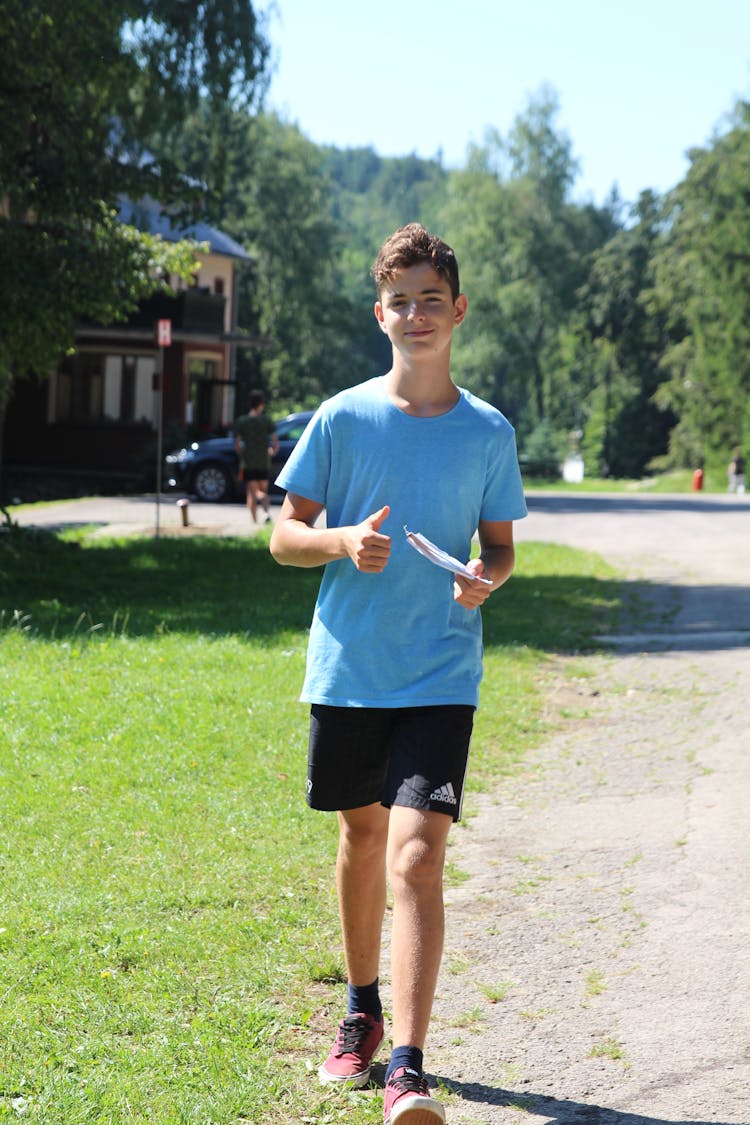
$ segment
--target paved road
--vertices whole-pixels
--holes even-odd
[[[707,495],[644,496],[560,494],[532,494],[528,499],[529,517],[516,525],[516,541],[521,545],[528,539],[561,543],[597,552],[635,578],[640,576],[649,583],[649,598],[657,615],[668,614],[669,622],[648,635],[620,637],[622,647],[650,646],[704,648],[750,643],[750,497]]]
[[[21,525],[54,528],[93,526],[106,534],[125,534],[132,533],[155,534],[157,528],[166,535],[183,531],[182,512],[176,501],[183,499],[183,494],[161,495],[158,503],[155,495],[113,497],[92,497],[26,507],[16,512],[11,508],[11,518]],[[199,533],[223,535],[252,535],[258,526],[252,524],[247,508],[241,504],[206,504],[191,502],[187,511],[189,529],[186,534]]]
[[[528,519],[518,524],[519,555],[528,539],[562,542],[597,551],[650,591],[654,607],[672,611],[657,633],[624,636],[614,652],[561,663],[561,679],[545,702],[553,732],[495,792],[475,797],[476,813],[455,837],[450,858],[469,878],[447,892],[446,962],[462,969],[441,973],[428,1061],[457,1093],[449,1108],[450,1125],[750,1125],[750,839],[747,804],[750,788],[750,727],[747,702],[750,674],[750,507],[745,499],[702,496],[642,498],[533,495]],[[481,988],[491,988],[510,981],[504,1001],[488,1005]]]

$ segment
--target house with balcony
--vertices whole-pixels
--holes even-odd
[[[4,469],[12,476],[20,474],[138,478],[155,447],[159,416],[165,441],[178,434],[196,439],[223,432],[235,415],[235,356],[238,343],[251,344],[236,328],[238,271],[249,259],[246,250],[224,232],[201,222],[186,227],[174,224],[154,200],[120,202],[120,219],[171,241],[188,238],[207,244],[207,251],[198,253],[200,267],[191,284],[170,278],[175,295],[157,293],[141,304],[127,322],[110,325],[80,324],[73,354],[63,358],[47,379],[17,379],[5,422]],[[170,321],[170,346],[160,347],[155,329],[159,321]]]

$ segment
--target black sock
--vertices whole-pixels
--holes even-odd
[[[421,1049],[413,1046],[400,1046],[393,1048],[388,1066],[386,1072],[385,1079],[386,1083],[396,1069],[405,1067],[415,1072],[421,1077],[423,1072],[423,1053]]]
[[[362,1013],[370,1015],[377,1019],[382,1019],[382,1007],[379,995],[379,977],[371,985],[361,986],[348,985],[348,1014]]]

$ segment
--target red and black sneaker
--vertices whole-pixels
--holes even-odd
[[[367,1014],[357,1013],[348,1016],[341,1020],[335,1042],[324,1064],[320,1067],[318,1073],[322,1083],[344,1083],[353,1088],[359,1088],[367,1084],[370,1074],[370,1065],[384,1038],[384,1023]]]
[[[401,1067],[393,1073],[386,1084],[384,1098],[384,1125],[444,1125],[446,1119],[443,1107],[430,1096],[426,1079],[410,1068]]]

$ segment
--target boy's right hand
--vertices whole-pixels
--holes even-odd
[[[390,508],[386,505],[359,524],[352,527],[346,543],[347,552],[359,572],[378,573],[383,571],[388,562],[391,546],[391,537],[380,533],[380,528],[390,513]]]

